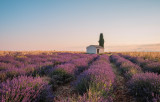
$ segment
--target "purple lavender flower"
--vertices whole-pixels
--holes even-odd
[[[148,71],[160,74],[160,62],[155,62],[147,64],[146,65],[144,68],[145,71]]]
[[[151,101],[152,99],[157,100],[159,96],[155,96],[155,95],[159,95],[160,91],[160,75],[153,73],[145,72],[147,73],[139,73],[132,76],[131,81],[130,79],[128,83],[129,91],[129,92],[139,100],[143,101],[147,101],[147,100]],[[159,99],[158,101],[160,101]]]
[[[18,102],[25,102],[38,101],[40,98],[40,94],[42,94],[44,90],[45,92],[47,88],[48,90],[49,88],[48,83],[43,81],[40,77],[35,78],[31,77],[24,76],[20,76],[17,78],[15,78],[11,80],[7,80],[7,81],[0,84],[0,96],[1,94],[0,98],[1,102],[7,102],[11,101]]]
[[[61,69],[62,69],[68,73],[74,75],[76,70],[77,70],[76,66],[74,64],[70,63],[64,63],[66,64],[62,64],[55,67],[54,70]]]

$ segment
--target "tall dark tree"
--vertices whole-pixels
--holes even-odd
[[[100,33],[99,43],[99,47],[100,46],[104,47],[104,42],[103,33]]]

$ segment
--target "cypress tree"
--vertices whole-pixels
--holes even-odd
[[[99,47],[100,46],[104,47],[104,42],[103,33],[100,33],[99,43]]]

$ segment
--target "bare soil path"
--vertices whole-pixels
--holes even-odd
[[[66,99],[69,98],[74,97],[76,92],[76,90],[72,87],[70,83],[68,83],[66,84],[61,86],[56,89],[53,93],[55,97],[54,100],[56,102],[61,102],[61,101]]]
[[[119,69],[112,63],[111,63],[113,70],[116,76],[115,83],[114,92],[113,92],[115,97],[114,98],[114,102],[136,102],[134,98],[133,97],[129,95],[128,90],[126,84],[127,80],[125,78],[122,74],[123,73],[120,73]]]

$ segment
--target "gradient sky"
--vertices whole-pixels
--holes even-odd
[[[85,47],[91,44],[98,44],[99,36],[100,32],[104,34],[105,46],[129,45],[136,44],[155,44],[160,43],[160,0],[0,0],[0,50],[85,50]]]

